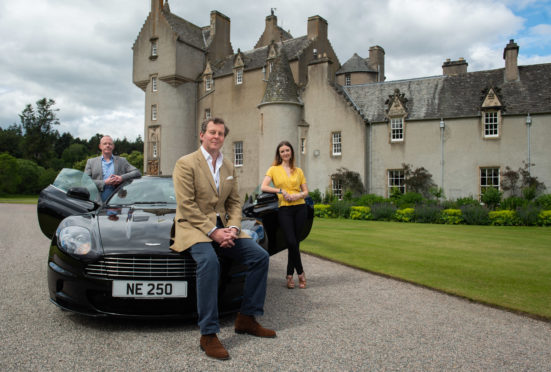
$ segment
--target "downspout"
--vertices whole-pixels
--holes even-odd
[[[440,129],[441,149],[441,188],[443,192],[444,190],[444,135],[445,123],[443,119],[444,118],[441,118],[440,125]]]
[[[530,177],[531,175],[531,129],[532,119],[529,113],[528,113],[526,118],[527,134],[527,143],[528,167],[528,171]]]

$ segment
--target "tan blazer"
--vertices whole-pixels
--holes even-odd
[[[216,226],[216,218],[218,213],[225,226],[235,226],[241,228],[242,207],[239,199],[238,186],[233,166],[229,160],[225,159],[220,169],[220,180],[219,193],[217,190],[207,162],[200,149],[195,152],[182,157],[176,162],[173,172],[174,187],[177,204],[174,229],[172,238],[174,242],[170,248],[175,251],[181,252],[200,242],[212,242],[207,234]],[[245,233],[240,232],[239,238],[249,238]]]

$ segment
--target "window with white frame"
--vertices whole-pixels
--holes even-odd
[[[342,200],[342,188],[342,183],[340,179],[332,179],[332,193],[338,200]]]
[[[332,135],[332,155],[335,156],[340,156],[342,153],[342,141],[341,132],[333,132]]]
[[[208,91],[212,90],[212,77],[213,76],[209,75],[205,77],[205,90]]]
[[[236,74],[236,85],[239,85],[243,83],[243,69],[237,69]]]
[[[157,142],[153,143],[153,147],[152,152],[153,158],[157,158],[158,152],[156,151],[158,151],[157,147],[157,143],[155,143]]]
[[[151,55],[152,57],[156,57],[158,54],[158,41],[157,39],[153,39],[152,41],[151,39]]]
[[[401,192],[399,193],[405,193],[405,183],[404,170],[402,169],[394,169],[392,170],[388,170],[388,176],[387,174],[388,182],[388,196],[392,195],[392,190],[396,188]]]
[[[499,119],[498,112],[496,111],[487,111],[485,112],[484,113],[484,136],[487,137],[498,137],[499,135]]]
[[[301,138],[300,147],[301,154],[305,154],[306,152],[306,138]]]
[[[204,112],[204,119],[207,120],[211,118],[211,112],[210,108],[206,108]]]
[[[155,76],[151,78],[151,83],[152,91],[155,92],[158,90],[157,83],[157,76],[156,78]]]
[[[272,61],[270,61],[269,64],[269,72],[270,74],[273,70],[274,66],[274,62]]]
[[[482,194],[487,188],[491,187],[495,188],[499,190],[500,186],[500,167],[489,167],[485,168],[480,168],[480,189]]]
[[[404,122],[402,117],[396,117],[390,119],[391,131],[391,142],[396,142],[403,141],[404,139]]]
[[[345,74],[345,84],[346,86],[350,86],[351,84],[351,77],[349,73]]]
[[[243,142],[241,141],[236,141],[238,142],[234,142],[234,165],[237,166],[242,166],[243,164],[244,157],[243,150]]]
[[[155,104],[151,106],[151,120],[157,120],[157,105]]]

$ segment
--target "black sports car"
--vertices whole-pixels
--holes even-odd
[[[121,185],[106,202],[102,203],[98,190],[92,180],[83,172],[72,169],[63,169],[54,182],[40,193],[37,209],[40,228],[51,241],[48,259],[48,284],[51,301],[63,309],[93,316],[107,315],[133,317],[196,317],[196,293],[195,276],[196,264],[188,252],[177,253],[170,250],[170,235],[176,207],[172,178],[147,176],[127,182]],[[277,197],[272,194],[261,194],[254,202],[250,201],[244,204],[242,228],[272,255],[286,248],[277,223]],[[234,264],[226,258],[220,256],[221,274],[219,297],[220,313],[236,312],[240,306],[246,266]],[[313,220],[313,205],[309,199],[309,218],[302,234],[302,240],[309,234]]]

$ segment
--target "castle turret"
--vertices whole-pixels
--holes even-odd
[[[278,55],[273,61],[273,66],[267,84],[264,96],[258,107],[260,110],[261,124],[260,143],[259,149],[263,149],[259,154],[259,174],[263,174],[267,165],[271,164],[273,160],[274,152],[278,143],[284,140],[289,141],[293,146],[296,155],[298,155],[299,136],[298,127],[301,122],[303,105],[298,95],[297,89],[287,57],[284,51],[280,48]]]

